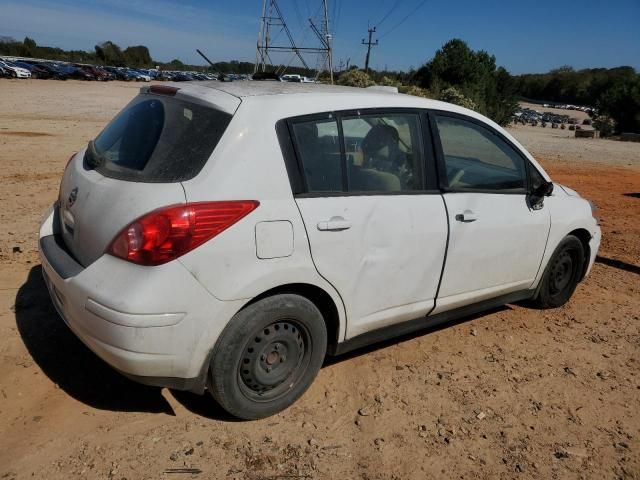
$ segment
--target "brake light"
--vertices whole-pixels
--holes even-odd
[[[111,243],[106,252],[112,255],[137,264],[150,266],[164,264],[181,256],[209,240],[230,227],[258,207],[259,202],[252,200],[242,200],[238,201],[223,201],[190,203],[162,208],[144,215],[123,229]]]
[[[167,85],[153,85],[148,88],[151,93],[171,96],[175,96],[175,95],[179,89],[178,87],[175,87]]]

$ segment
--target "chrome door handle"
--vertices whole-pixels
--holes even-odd
[[[340,216],[333,216],[330,220],[318,222],[317,226],[318,230],[323,231],[340,231],[349,229],[353,225],[349,221]]]
[[[455,220],[460,222],[467,223],[473,222],[477,220],[478,218],[476,214],[472,211],[468,210],[465,210],[464,212],[455,216]]]

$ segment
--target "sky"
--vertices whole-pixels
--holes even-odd
[[[475,50],[485,50],[496,56],[496,62],[514,74],[543,72],[565,65],[582,68],[630,65],[640,71],[640,0],[513,0],[508,2],[495,0],[329,0],[330,30],[333,36],[334,64],[347,63],[363,66],[366,48],[361,42],[370,27],[377,27],[373,39],[380,43],[372,49],[371,67],[377,69],[402,69],[417,68],[429,60],[441,45],[452,38],[462,38]],[[177,58],[188,64],[204,64],[194,49],[199,48],[214,62],[231,60],[254,61],[263,0],[70,0],[0,0],[0,36],[9,36],[21,40],[26,36],[34,38],[38,44],[70,49],[92,50],[95,44],[110,40],[121,46],[147,45],[154,59],[165,62]],[[318,16],[322,0],[277,0],[298,46],[318,46],[307,25],[307,18]],[[275,62],[296,65],[289,53],[273,56]],[[286,36],[282,34],[273,38],[273,43],[286,45]],[[315,66],[315,59],[308,56],[308,63]]]

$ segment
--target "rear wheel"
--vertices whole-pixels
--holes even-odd
[[[584,266],[584,248],[580,240],[576,237],[572,235],[567,235],[558,246],[550,259],[543,276],[538,294],[534,301],[534,305],[543,308],[555,308],[564,305],[570,298],[574,292],[577,285],[580,280]]]
[[[234,416],[245,419],[263,418],[280,412],[295,402],[308,388],[318,373],[325,356],[327,344],[327,334],[324,319],[315,304],[303,297],[291,294],[280,294],[255,302],[235,315],[222,333],[216,344],[211,360],[208,386],[211,394],[222,407]]]

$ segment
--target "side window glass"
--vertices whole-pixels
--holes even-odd
[[[436,122],[444,157],[448,187],[456,190],[475,189],[500,191],[507,192],[511,191],[516,192],[524,189],[526,184],[526,169],[524,159],[509,145],[496,135],[492,134],[489,130],[474,123],[456,118],[436,115]]]
[[[299,156],[302,163],[303,171],[309,192],[343,192],[342,169],[338,129],[336,119],[325,119],[293,123],[293,133]]]
[[[348,186],[349,192],[387,192],[421,190],[424,188],[422,171],[423,157],[419,117],[414,114],[384,114],[380,115],[364,115],[342,118],[342,126],[347,165]]]

